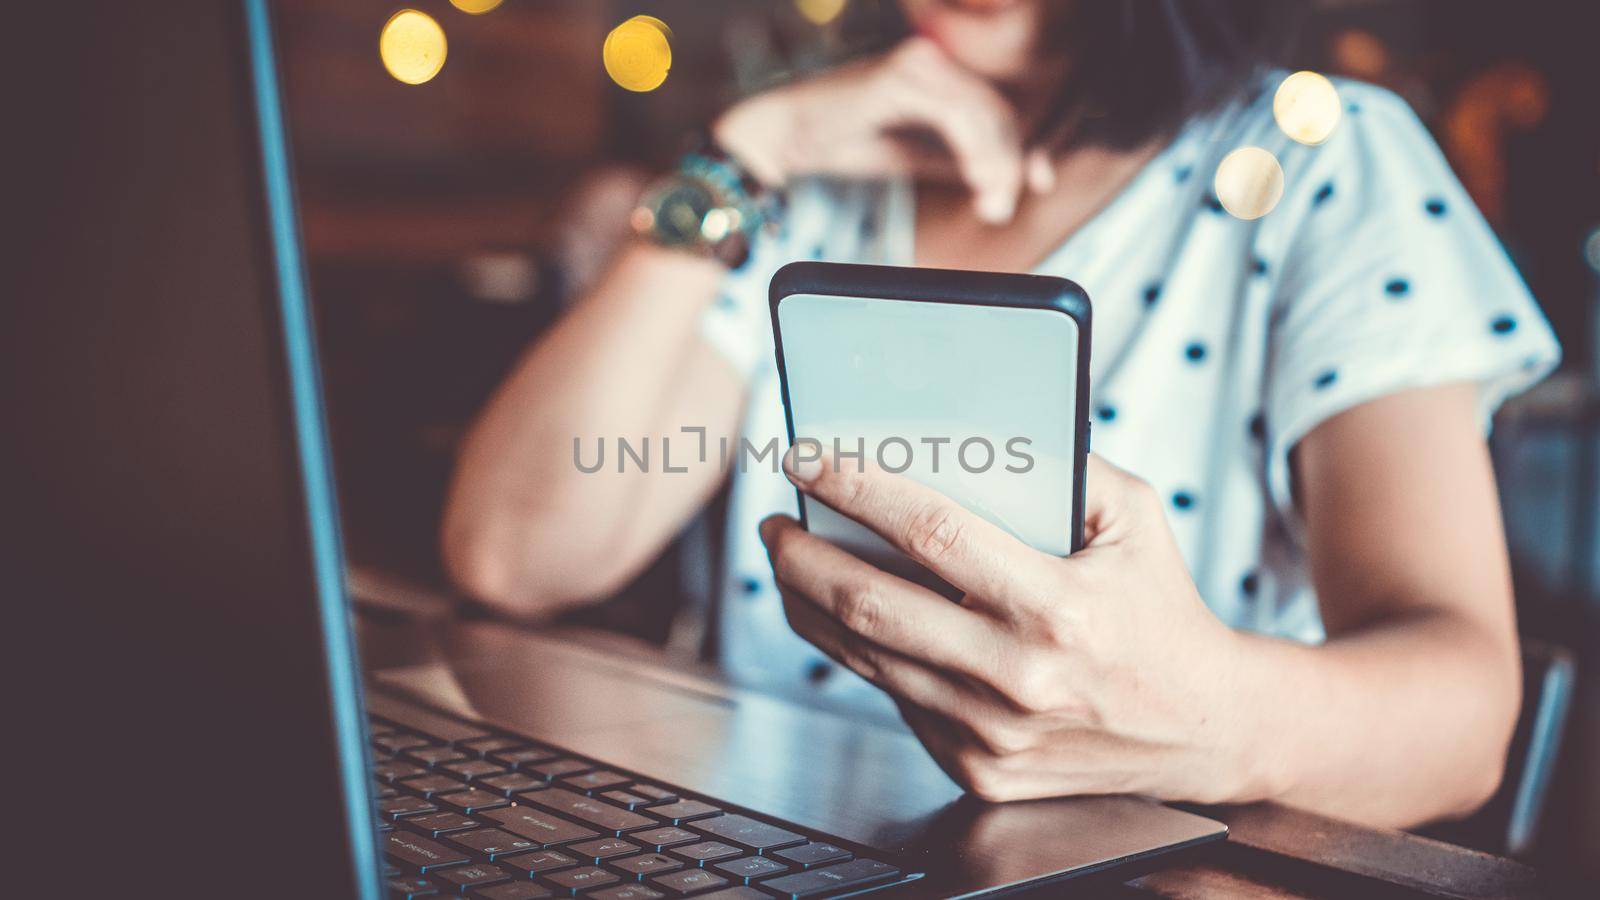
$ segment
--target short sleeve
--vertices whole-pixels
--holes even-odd
[[[1272,499],[1288,521],[1296,522],[1290,488],[1289,454],[1297,442],[1327,418],[1361,403],[1407,389],[1461,382],[1478,383],[1484,426],[1501,401],[1542,379],[1559,361],[1559,349],[1547,322],[1500,243],[1449,168],[1439,148],[1409,107],[1395,95],[1371,86],[1346,83],[1339,87],[1348,107],[1337,133],[1319,148],[1294,148],[1299,157],[1284,159],[1289,186],[1275,213],[1289,230],[1268,328],[1264,412],[1269,449],[1266,474]]]

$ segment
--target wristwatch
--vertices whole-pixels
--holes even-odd
[[[771,220],[777,204],[776,194],[761,187],[734,159],[706,139],[699,148],[685,155],[675,171],[650,188],[630,218],[635,234],[658,245],[691,251],[716,259],[736,270],[748,260],[755,234]]]

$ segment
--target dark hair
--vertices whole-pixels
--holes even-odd
[[[1212,109],[1246,91],[1259,73],[1289,57],[1304,15],[1304,0],[1055,0],[1063,10],[1050,25],[1047,47],[1068,55],[1070,71],[1032,139],[1032,143],[1085,144],[1129,148],[1173,132],[1191,117]],[[909,30],[894,0],[853,4],[849,30],[862,40],[850,42],[855,52],[870,51],[902,38]]]
[[[1071,70],[1036,139],[1127,148],[1173,132],[1191,117],[1208,111],[1250,89],[1258,75],[1289,56],[1305,11],[1297,0],[1076,0],[1056,28],[1058,44],[1071,60]]]

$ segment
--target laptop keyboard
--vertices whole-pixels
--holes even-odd
[[[579,897],[601,900],[657,900],[687,896],[710,900],[832,897],[895,884],[907,876],[893,865],[861,854],[861,848],[758,817],[536,742],[377,697],[369,697],[379,845],[385,856],[385,880],[390,898],[461,895],[492,900]]]

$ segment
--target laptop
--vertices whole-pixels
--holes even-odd
[[[960,795],[907,734],[758,695],[715,692],[556,644],[521,651],[512,636],[455,680],[483,701],[455,709],[408,688],[406,673],[362,681],[352,624],[268,4],[263,0],[187,0],[154,4],[36,4],[15,43],[11,137],[21,150],[7,218],[22,225],[3,322],[5,581],[11,620],[11,828],[6,894],[212,897],[578,896],[608,900],[672,897],[965,896],[1046,885],[1100,872],[1119,879],[1225,836],[1220,823],[1133,797],[1077,798],[991,806]]]

